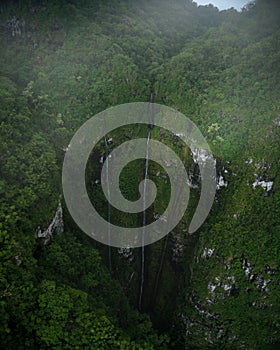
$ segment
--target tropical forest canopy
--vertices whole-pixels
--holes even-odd
[[[0,2],[1,47],[0,52],[0,194],[0,348],[6,349],[276,349],[279,345],[279,320],[280,172],[280,2],[276,0],[254,0],[238,12],[233,9],[220,11],[212,5],[200,6],[190,0],[60,0],[15,0]],[[107,108],[124,103],[149,101],[152,93],[154,102],[179,110],[197,125],[209,143],[217,164],[217,191],[213,207],[205,223],[194,235],[189,235],[187,229],[198,202],[200,189],[199,171],[190,152],[177,138],[160,128],[151,130],[151,137],[165,143],[182,157],[192,179],[190,201],[187,213],[178,226],[163,239],[145,248],[145,275],[141,309],[138,304],[141,275],[141,249],[111,249],[87,237],[74,222],[65,205],[62,194],[61,173],[64,156],[72,136],[85,121]],[[115,130],[108,137],[114,141],[106,145],[102,139],[89,158],[86,179],[90,197],[103,217],[108,217],[108,206],[98,180],[106,153],[127,139],[147,137],[148,129],[138,125]],[[157,213],[162,214],[169,198],[169,182],[163,169],[151,161],[148,175],[158,186],[158,197],[154,205],[147,210],[147,220],[153,221]],[[127,198],[137,199],[139,182],[143,180],[145,161],[139,160],[127,165],[122,172],[120,187]],[[137,226],[142,215],[121,213],[111,208],[111,221],[129,227]]]

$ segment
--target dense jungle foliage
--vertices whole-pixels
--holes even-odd
[[[276,0],[254,0],[238,12],[234,8],[221,12],[212,5],[200,6],[190,0],[14,0],[1,2],[0,7],[0,110],[0,345],[1,349],[207,349],[277,349],[280,343],[279,272],[280,216],[280,2]],[[98,112],[122,103],[148,101],[152,92],[155,102],[177,109],[196,123],[209,143],[217,163],[217,192],[211,213],[201,228],[193,236],[187,233],[188,224],[195,210],[199,196],[199,177],[189,152],[175,137],[160,129],[151,130],[151,138],[160,140],[177,152],[194,178],[188,211],[178,226],[162,240],[146,247],[143,307],[139,310],[138,303],[141,268],[141,249],[124,250],[107,247],[94,241],[80,231],[68,212],[62,197],[61,172],[65,152],[72,136],[83,123]],[[107,218],[108,207],[97,180],[102,166],[100,159],[106,156],[104,139],[100,141],[90,158],[87,174],[87,186],[100,214]],[[159,199],[146,213],[151,222],[155,214],[163,212],[169,192],[169,183],[163,170],[151,161],[148,177],[157,183]],[[128,198],[136,199],[138,182],[144,177],[144,161],[129,163],[122,173],[121,188]],[[127,139],[147,136],[147,129],[140,126],[113,131],[109,136],[114,141],[107,145],[110,151]],[[111,209],[111,221],[132,227],[139,223],[139,215],[129,216]]]

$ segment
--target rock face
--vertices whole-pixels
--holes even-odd
[[[119,248],[118,251],[119,256],[123,258],[129,260],[127,261],[132,262],[134,258],[133,256],[132,249],[130,248]]]
[[[250,282],[254,283],[256,288],[260,291],[263,292],[267,292],[269,291],[268,284],[272,282],[272,278],[270,277],[275,274],[275,270],[269,266],[265,266],[262,270],[256,273],[253,272],[253,269],[251,264],[245,257],[242,261],[242,268],[246,276],[247,277],[248,277]],[[270,276],[267,280],[264,276],[265,274]]]
[[[199,339],[201,348],[218,345],[221,338],[227,332],[231,333],[224,324],[221,314],[214,312],[221,303],[236,304],[240,303],[241,298],[246,298],[246,307],[262,310],[271,310],[275,305],[268,300],[271,293],[270,289],[275,283],[273,277],[276,272],[271,266],[267,265],[258,271],[256,269],[246,256],[239,259],[235,258],[221,265],[220,266],[220,275],[209,276],[208,282],[204,284],[206,291],[198,293],[193,289],[191,290],[189,302],[192,307],[196,310],[197,314],[193,313],[190,318],[188,311],[179,315],[185,326],[185,331],[188,336],[194,339]],[[205,248],[201,249],[199,254],[195,260],[197,264],[211,264],[212,267],[221,262],[219,255],[215,248]],[[232,344],[232,348],[247,349],[246,342],[240,338],[237,334],[233,333],[227,335],[227,343]],[[244,272],[245,280],[240,273],[240,272]],[[201,338],[201,334],[205,335],[204,339]]]
[[[257,186],[260,186],[265,190],[268,192],[271,191],[271,190],[273,186],[273,181],[269,181],[259,180],[257,174],[256,176],[255,174],[256,178],[252,185],[254,190]]]
[[[204,248],[203,252],[201,256],[203,257],[201,258],[208,258],[212,256],[215,250],[215,248]]]
[[[255,191],[256,187],[261,186],[267,192],[271,191],[273,186],[274,182],[270,180],[268,180],[268,173],[271,168],[271,164],[269,163],[264,159],[263,158],[261,162],[255,163],[254,162],[252,156],[245,161],[245,162],[248,166],[252,166],[254,170],[254,180],[252,184],[253,190],[254,188]],[[246,183],[249,185],[249,182]]]
[[[191,147],[192,155],[193,155],[193,159],[195,163],[204,163],[208,160],[209,156],[209,151],[205,149],[201,148]]]
[[[11,34],[13,37],[21,35],[25,28],[25,21],[22,19],[20,19],[15,16],[14,16],[9,20],[8,20],[6,25],[7,29],[11,32]]]
[[[39,226],[37,236],[38,238],[42,238],[44,239],[44,243],[45,245],[49,243],[55,230],[58,233],[62,233],[64,230],[63,216],[63,212],[61,204],[61,201],[59,200],[58,206],[54,216],[49,226],[43,231],[42,231]]]
[[[217,179],[217,187],[216,187],[218,190],[222,188],[223,187],[227,187],[228,184],[226,180],[225,182],[225,180],[221,174]]]

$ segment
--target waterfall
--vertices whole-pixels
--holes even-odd
[[[146,215],[146,189],[148,172],[149,162],[149,143],[151,136],[151,129],[152,131],[154,125],[153,120],[153,105],[154,95],[155,94],[151,93],[149,102],[149,129],[147,137],[146,146],[146,151],[145,160],[146,158],[145,167],[144,183],[143,196],[143,220],[142,225],[143,223],[142,234],[142,238],[141,259],[141,278],[140,287],[139,300],[138,307],[141,312],[142,306],[142,300],[144,283],[145,263],[145,237]]]
[[[153,108],[154,94],[152,93],[150,94],[149,107],[149,128],[152,130],[154,126],[153,120],[154,122],[153,115]]]
[[[143,197],[143,220],[142,225],[143,223],[142,234],[142,238],[141,259],[141,281],[139,299],[139,310],[141,310],[142,304],[142,299],[144,282],[145,262],[145,235],[146,215],[146,209],[145,211],[146,205],[146,186],[148,173],[149,157],[149,143],[151,135],[151,130],[149,130],[147,138],[146,147],[146,152],[145,159],[146,157],[145,170],[144,182]]]
[[[106,172],[107,194],[107,213],[108,231],[107,230],[108,238],[108,252],[109,268],[110,274],[112,271],[112,267],[111,248],[111,243],[110,245],[111,237],[111,219],[110,196],[109,177],[109,159],[108,154],[109,156],[108,141],[106,137],[104,138],[106,150],[106,158],[105,162]]]

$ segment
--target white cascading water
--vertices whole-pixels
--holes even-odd
[[[148,133],[146,145],[146,154],[145,159],[146,157],[145,170],[144,182],[143,199],[143,225],[142,234],[141,267],[141,280],[140,285],[139,300],[138,307],[141,312],[142,306],[142,300],[144,283],[145,261],[145,236],[146,214],[146,188],[148,172],[149,162],[149,143],[151,135],[151,131],[153,127],[153,106],[152,104],[154,99],[154,95],[152,92],[150,96],[149,113],[149,129],[150,129]]]
[[[108,143],[106,136],[104,139],[105,143],[106,151],[106,162],[105,160],[106,173],[107,193],[108,203],[107,212],[108,232],[108,254],[109,264],[109,268],[110,274],[112,271],[112,267],[111,248],[110,242],[111,240],[111,222],[110,203],[110,195],[109,176],[109,159],[108,154],[109,156]]]

